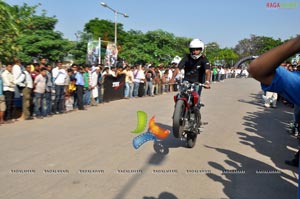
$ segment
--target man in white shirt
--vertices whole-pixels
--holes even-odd
[[[133,95],[134,97],[143,96],[144,94],[144,83],[145,79],[144,68],[141,64],[135,72],[134,70],[134,88]]]
[[[138,70],[136,78],[139,79],[139,83],[138,94],[139,97],[143,97],[145,92],[145,75],[144,71],[145,73],[144,67],[142,64],[139,68],[139,70]]]
[[[6,70],[2,73],[3,87],[3,92],[5,97],[6,107],[5,115],[4,119],[5,119],[7,123],[12,122],[13,116],[13,104],[15,88],[16,83],[15,82],[12,72],[12,64],[10,63],[6,65]]]
[[[64,107],[64,97],[65,81],[68,75],[65,69],[64,69],[61,61],[57,61],[56,64],[57,68],[56,66],[52,71],[53,78],[55,86],[55,96],[54,111],[56,114],[61,113],[59,114],[63,113]]]
[[[12,68],[12,72],[14,79],[14,80],[16,84],[15,93],[15,97],[18,98],[19,98],[21,93],[22,93],[22,90],[25,86],[24,82],[25,78],[25,76],[21,67],[21,60],[17,58],[14,59],[14,64]]]

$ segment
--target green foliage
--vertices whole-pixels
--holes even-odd
[[[27,30],[25,34],[18,40],[18,42],[22,47],[23,45],[23,50],[19,52],[19,57],[24,61],[28,62],[32,61],[32,58],[41,57],[45,57],[52,61],[56,60],[61,59],[66,55],[65,50],[68,47],[70,47],[69,41],[65,40],[63,40],[61,34],[54,32],[50,30],[37,30],[30,32],[32,31]]]
[[[97,18],[95,18],[86,23],[84,27],[84,31],[87,33],[92,33],[93,39],[98,39],[99,37],[104,41],[114,41],[114,36],[115,25],[113,22],[105,20],[100,20]],[[124,37],[126,34],[123,29],[123,24],[117,23],[117,34],[118,44],[122,44],[124,39]]]
[[[62,38],[62,34],[53,30],[58,20],[54,17],[47,17],[45,11],[39,16],[35,15],[38,5],[34,6],[28,6],[27,4],[23,4],[23,6],[10,6],[0,1],[0,9],[1,15],[0,19],[1,21],[0,30],[1,36],[0,43],[4,43],[0,47],[0,54],[2,61],[10,61],[16,56],[27,62],[31,62],[33,58],[36,58],[42,56],[52,60],[62,59],[73,46],[71,42]]]
[[[251,35],[250,38],[246,38],[238,42],[239,43],[235,46],[235,50],[240,57],[245,57],[251,55],[259,55],[283,43],[280,39],[278,39],[276,40],[271,37],[270,37]]]
[[[88,40],[90,40],[92,36],[91,33],[81,32],[77,32],[75,35],[77,36],[77,40],[76,42],[72,42],[73,47],[70,49],[69,53],[73,55],[75,59],[74,61],[77,63],[82,64],[86,62],[87,46]]]
[[[211,42],[213,43],[208,43],[205,50],[207,57],[212,64],[215,65],[224,64],[229,67],[231,65],[237,61],[239,57],[239,56],[234,50],[234,49],[227,48],[221,49],[219,45],[215,42]]]
[[[131,31],[127,32],[127,37],[124,41],[124,44],[121,49],[120,53],[120,57],[124,58],[130,63],[149,63],[160,64],[158,63],[168,64],[176,55],[183,56],[187,51],[187,46],[189,39],[175,37],[172,33],[169,33],[162,30],[150,31],[145,34],[139,31],[135,31],[131,30]]]
[[[3,62],[9,61],[9,57],[13,57],[17,52],[20,48],[17,44],[16,46],[16,41],[20,33],[17,25],[12,14],[11,13],[12,7],[0,0],[0,55],[1,59],[0,62],[5,61]]]
[[[23,61],[30,62],[33,58],[40,57],[45,57],[52,61],[62,59],[73,46],[68,40],[62,38],[62,34],[58,32],[54,31],[55,25],[57,23],[57,19],[53,17],[47,17],[44,12],[41,16],[31,15],[25,18],[26,20],[30,19],[30,23],[23,26],[23,31],[22,37],[19,38],[18,43],[20,45],[24,48],[20,51],[18,55]]]
[[[42,15],[36,15],[36,11],[40,4],[33,6],[28,6],[26,3],[21,6],[12,6],[0,0],[0,61],[10,61],[16,56],[20,57],[23,61],[30,62],[34,58],[41,56],[48,58],[51,61],[61,59],[67,55],[72,55],[75,59],[75,63],[84,63],[86,60],[87,42],[91,39],[98,40],[99,36],[102,41],[102,49],[106,49],[107,41],[113,42],[115,37],[114,32],[115,26],[114,22],[95,18],[86,23],[84,27],[84,32],[77,32],[78,37],[76,42],[63,39],[63,34],[54,30],[57,21],[56,17],[50,17],[46,15],[46,11],[42,11]],[[183,57],[188,51],[188,45],[192,38],[177,37],[173,34],[162,30],[155,30],[144,33],[140,31],[134,30],[124,31],[123,24],[119,23],[117,25],[119,56],[131,64],[140,63],[168,64],[176,55]],[[270,37],[250,35],[250,38],[241,39],[234,49],[225,48],[221,48],[217,42],[207,43],[204,53],[213,64],[221,60],[227,64],[231,64],[240,58],[250,55],[259,55],[283,43],[280,39],[274,39]]]

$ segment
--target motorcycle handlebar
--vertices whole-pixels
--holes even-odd
[[[195,85],[206,88],[210,88],[209,85],[196,82],[192,83],[189,84],[194,85]],[[184,83],[183,81],[182,84]]]

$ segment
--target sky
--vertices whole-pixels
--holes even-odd
[[[47,16],[56,16],[58,22],[56,26],[56,30],[62,32],[65,38],[72,40],[76,40],[75,33],[84,29],[84,25],[90,20],[95,18],[107,20],[114,22],[114,13],[110,10],[100,5],[103,1],[112,8],[129,16],[128,18],[118,15],[117,22],[122,23],[125,31],[132,30],[138,30],[144,32],[156,30],[160,29],[173,34],[178,37],[199,38],[205,43],[216,42],[222,47],[234,47],[241,39],[250,38],[251,33],[258,36],[266,36],[284,40],[288,39],[300,33],[299,18],[300,20],[300,0],[291,0],[289,1],[283,0],[278,1],[254,0],[154,0],[74,0],[3,0],[10,5],[22,5],[26,3],[31,6],[41,3],[38,11],[47,10]],[[271,5],[278,6],[280,3],[280,8],[271,8],[269,3],[277,3]],[[293,6],[287,6],[287,3],[293,3]]]

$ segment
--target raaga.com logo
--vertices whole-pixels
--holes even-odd
[[[297,2],[267,2],[266,5],[267,8],[272,9],[294,9],[299,7],[299,3]]]

